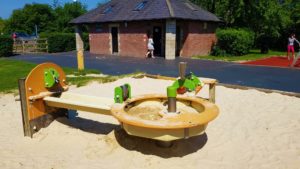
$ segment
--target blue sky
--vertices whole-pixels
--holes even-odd
[[[0,17],[4,19],[7,19],[12,13],[14,9],[18,9],[23,7],[25,4],[32,3],[46,3],[50,5],[54,4],[53,3],[53,0],[0,0]],[[95,8],[97,6],[98,2],[102,2],[105,0],[77,0],[87,5],[88,10]],[[73,0],[59,0],[59,4],[62,5],[67,2],[73,2]]]

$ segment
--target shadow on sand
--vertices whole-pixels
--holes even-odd
[[[61,123],[74,128],[77,128],[85,132],[89,132],[89,133],[106,135],[113,131],[114,130],[120,128],[120,126],[118,125],[113,124],[109,123],[103,123],[89,119],[81,118],[82,117],[77,117],[72,119],[64,118],[57,118],[56,120]]]
[[[55,119],[59,122],[68,126],[82,130],[82,131],[97,134],[107,135],[113,131],[114,131],[114,135],[117,143],[122,147],[130,151],[137,151],[142,153],[146,155],[153,155],[158,156],[164,158],[178,157],[182,157],[198,151],[199,150],[204,147],[208,139],[206,133],[202,134],[203,135],[193,137],[188,139],[183,139],[174,141],[171,147],[166,148],[158,146],[155,140],[138,137],[129,135],[118,125],[107,123],[103,123],[89,119],[85,119],[80,117],[75,117],[70,119],[65,118],[61,118]]]
[[[122,129],[116,129],[115,131],[115,135],[116,139],[119,144],[120,145],[126,149],[132,151],[137,151],[147,155],[155,155],[164,158],[178,157],[182,157],[198,151],[200,149],[205,145],[208,139],[206,133],[203,134],[199,136],[194,137],[187,139],[183,139],[174,141],[172,146],[168,148],[164,148],[157,145],[155,140],[138,137],[129,135]]]

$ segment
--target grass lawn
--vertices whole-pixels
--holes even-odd
[[[136,73],[121,75],[117,76],[113,76],[97,77],[84,76],[71,77],[67,77],[67,82],[72,85],[76,85],[78,87],[86,85],[90,82],[93,81],[95,81],[99,83],[103,83],[112,82],[124,77],[130,77],[138,75],[142,74],[144,72],[134,72]]]
[[[275,51],[269,50],[269,53],[267,54],[262,54],[261,55],[260,50],[256,49],[254,50],[250,50],[250,53],[246,55],[240,56],[210,56],[212,55],[206,56],[196,56],[192,58],[203,59],[212,60],[229,61],[248,61],[260,59],[265,58],[272,56],[286,56],[286,52]]]
[[[37,64],[21,61],[13,60],[5,58],[0,58],[0,93],[4,93],[17,92],[18,86],[18,79],[24,77],[26,77],[28,74]],[[86,85],[88,82],[93,81],[97,81],[101,83],[109,82],[114,81],[124,76],[117,76],[97,77],[93,77],[83,76],[86,74],[100,74],[100,71],[91,69],[92,70],[85,70],[80,72],[79,73],[77,69],[71,68],[63,68],[66,74],[69,75],[76,75],[73,77],[67,77],[67,82],[68,80],[69,84],[80,86]]]

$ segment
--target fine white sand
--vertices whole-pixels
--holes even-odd
[[[156,146],[154,141],[147,139],[129,136],[120,129],[114,117],[83,112],[79,112],[78,117],[72,119],[60,118],[51,123],[48,127],[41,130],[35,134],[33,138],[23,137],[20,102],[15,100],[12,94],[0,95],[0,169],[24,168],[37,169],[81,169],[85,168],[110,169],[128,169],[132,168],[159,169],[188,169],[192,168],[223,169],[300,169],[300,99],[274,93],[268,94],[254,90],[238,90],[217,86],[216,104],[220,107],[220,115],[209,124],[205,134],[185,140],[176,141],[172,148],[161,148]],[[156,93],[166,93],[166,88],[173,82],[162,80],[156,80],[147,78],[139,79],[125,78],[112,83],[102,84],[93,83],[87,86],[79,88],[71,88],[71,92],[113,98],[113,88],[128,82],[132,85],[133,95]],[[208,94],[207,86],[199,93],[205,98]]]

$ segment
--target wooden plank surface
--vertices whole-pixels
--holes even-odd
[[[59,97],[46,97],[43,99],[48,106],[60,108],[64,108],[74,110],[78,110],[95,113],[109,115],[111,115],[110,111],[111,107],[114,103],[114,99],[112,98],[99,97],[82,95],[78,94],[68,93],[70,92],[65,92]]]

